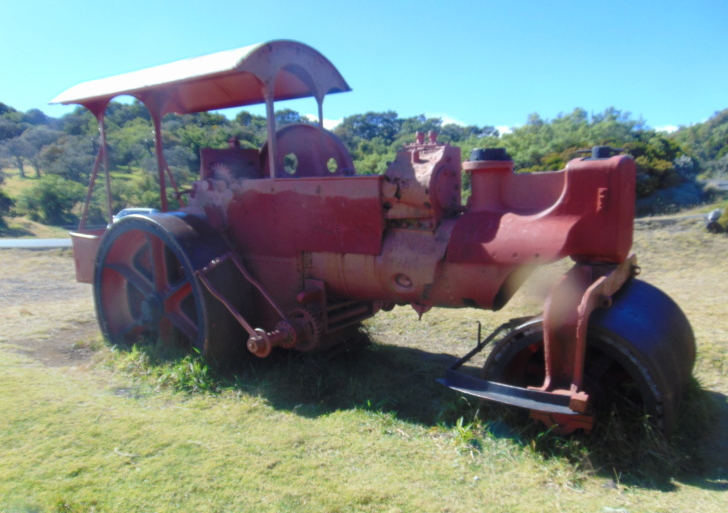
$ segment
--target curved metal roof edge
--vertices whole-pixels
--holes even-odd
[[[77,104],[86,105],[101,102],[107,102],[116,97],[126,95],[137,96],[145,92],[178,86],[195,81],[204,82],[205,78],[212,80],[223,76],[252,72],[242,69],[247,60],[252,58],[260,51],[268,47],[280,46],[284,48],[294,47],[309,52],[320,58],[324,65],[323,70],[327,75],[331,84],[326,91],[319,92],[310,90],[299,97],[323,95],[333,92],[343,92],[352,90],[335,67],[326,57],[310,46],[292,40],[274,40],[243,47],[185,59],[105,78],[93,80],[73,86],[51,100],[51,104]],[[268,69],[259,70],[255,75],[263,83],[270,83],[285,66],[270,58]],[[314,77],[316,70],[307,69],[307,73]],[[269,76],[258,76],[268,71]],[[264,101],[262,95],[260,103]]]

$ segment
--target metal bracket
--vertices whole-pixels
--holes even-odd
[[[544,317],[545,380],[542,386],[537,388],[521,388],[482,379],[460,372],[460,368],[505,330],[511,330],[527,319],[515,319],[499,327],[482,342],[479,323],[478,342],[475,348],[447,369],[445,378],[437,381],[454,390],[470,395],[531,410],[531,417],[544,423],[558,433],[567,434],[577,429],[591,430],[594,418],[587,412],[589,396],[581,390],[583,375],[587,333],[589,317],[596,308],[607,308],[611,306],[612,296],[639,270],[634,254],[619,265],[577,265],[556,285],[547,299]]]
[[[273,347],[279,346],[288,347],[295,345],[297,337],[297,330],[270,295],[264,290],[262,286],[247,270],[242,263],[231,251],[221,257],[214,260],[204,267],[196,271],[196,275],[214,297],[218,299],[249,334],[247,345],[249,351],[260,357],[265,357],[269,355]],[[275,310],[281,318],[281,322],[277,324],[274,330],[269,332],[259,328],[255,328],[250,324],[230,301],[215,288],[207,277],[207,274],[229,260],[232,262],[247,281],[253,285]]]
[[[530,317],[511,319],[497,328],[485,339],[481,340],[481,325],[478,321],[478,340],[475,348],[458,360],[446,370],[445,377],[436,380],[445,386],[461,393],[523,408],[563,415],[577,415],[570,407],[571,398],[567,395],[560,395],[549,392],[512,386],[478,378],[459,371],[460,368],[504,332],[508,332],[527,321]]]
[[[589,317],[596,308],[607,308],[611,305],[612,297],[636,271],[637,265],[636,256],[632,255],[621,264],[604,266],[580,264],[572,268],[554,288],[546,301],[544,313],[544,328],[545,380],[539,390],[570,394],[581,405],[574,405],[583,413],[586,407],[587,396],[581,392],[584,368],[584,361]]]

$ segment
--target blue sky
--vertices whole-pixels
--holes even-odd
[[[137,0],[97,2],[74,0],[4,0],[0,6],[0,77],[0,101],[23,111],[37,107],[52,116],[62,116],[70,108],[46,105],[49,100],[76,83],[281,37],[311,44],[331,60],[352,87],[354,92],[329,97],[323,106],[326,119],[373,111],[395,110],[403,117],[424,114],[467,124],[503,126],[521,126],[534,111],[548,120],[579,107],[597,113],[612,105],[646,121],[652,127],[678,126],[704,121],[715,112],[728,107],[728,3],[724,0],[660,1],[532,1],[418,0],[319,1],[265,0],[251,1]],[[279,104],[305,113],[316,112],[312,101]]]

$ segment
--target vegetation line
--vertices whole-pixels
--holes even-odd
[[[635,157],[638,169],[637,192],[641,210],[647,212],[669,209],[710,199],[710,193],[696,183],[696,178],[728,178],[728,109],[718,112],[706,122],[680,128],[672,133],[658,132],[625,112],[612,107],[594,115],[578,108],[550,120],[544,120],[537,114],[531,114],[523,125],[501,135],[493,126],[444,124],[442,118],[429,118],[423,115],[401,119],[394,111],[364,113],[346,117],[334,130],[350,151],[358,174],[382,174],[403,144],[413,142],[416,132],[438,131],[439,141],[460,147],[463,159],[467,159],[472,149],[480,147],[504,147],[513,158],[517,172],[533,172],[561,168],[582,149],[598,145],[618,147]],[[49,117],[37,108],[24,113],[0,102],[0,188],[0,228],[5,227],[4,216],[22,215],[49,225],[74,224],[79,214],[79,202],[83,201],[99,142],[95,118],[81,106],[59,119]],[[156,161],[153,152],[152,123],[142,103],[125,104],[113,102],[108,106],[106,118],[112,179],[112,196],[114,212],[129,206],[159,207]],[[167,115],[163,122],[165,158],[177,183],[184,187],[196,178],[198,172],[200,147],[225,148],[231,136],[238,139],[243,147],[260,148],[266,140],[266,119],[242,110],[233,120],[216,113]],[[103,224],[107,222],[102,180],[98,180],[88,223]],[[292,109],[276,112],[276,126],[313,122]],[[463,175],[463,196],[469,195],[469,176]],[[17,180],[3,180],[11,171]],[[177,204],[170,191],[170,204]]]

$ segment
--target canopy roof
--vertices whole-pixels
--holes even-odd
[[[314,97],[320,105],[326,94],[351,90],[341,75],[328,59],[311,47],[294,41],[278,40],[193,58],[76,85],[53,99],[51,103],[80,104],[96,112],[105,110],[107,104],[115,97],[122,95],[134,96],[160,115],[172,112],[182,114],[264,103],[266,93],[273,95],[272,101],[309,97]]]

